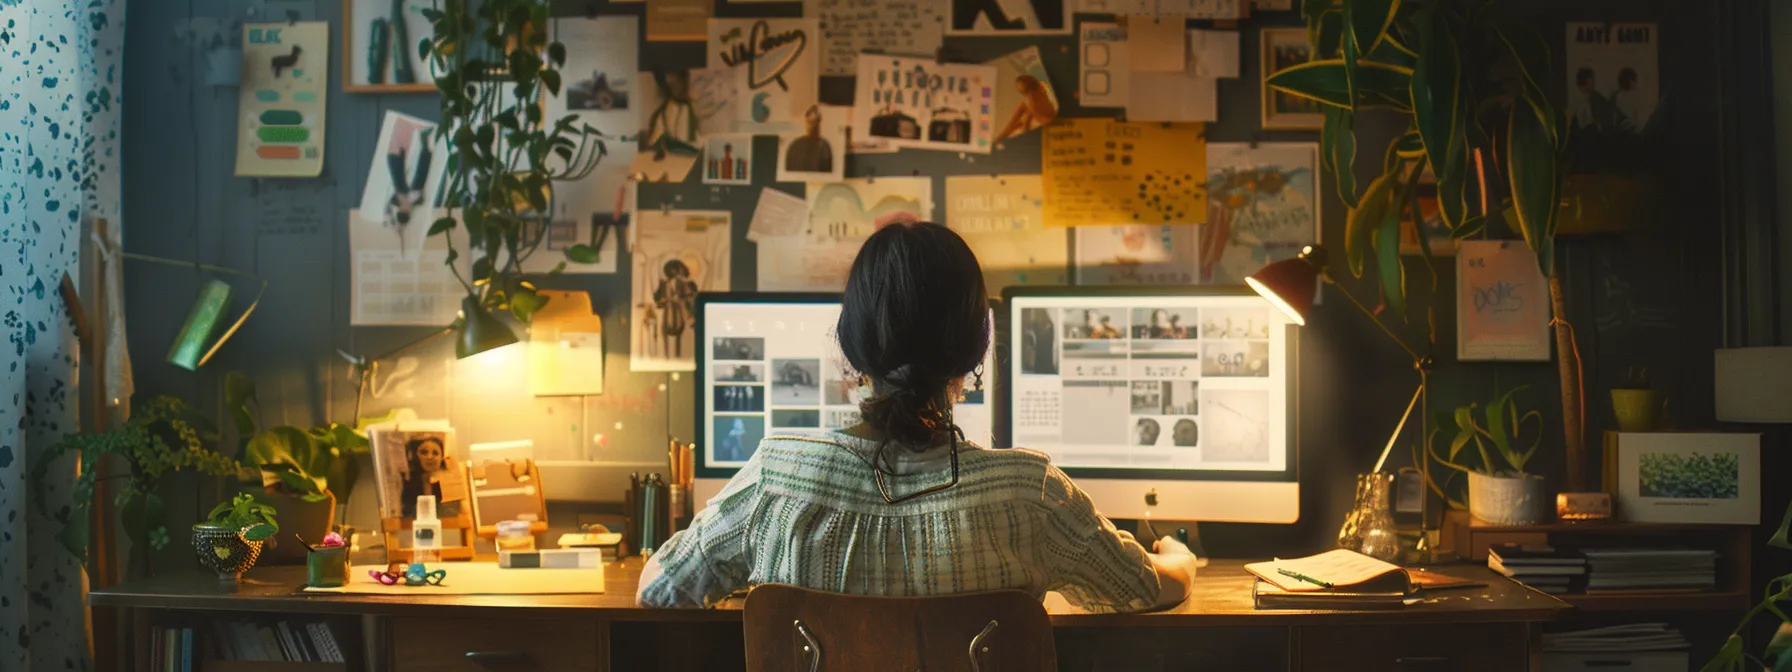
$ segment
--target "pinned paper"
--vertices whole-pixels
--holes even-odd
[[[899,147],[989,153],[993,138],[992,120],[997,70],[994,66],[947,64],[928,59],[865,55],[859,59],[854,128],[873,138],[884,139]]]
[[[708,67],[729,69],[734,75],[733,87],[740,97],[736,105],[736,130],[753,131],[769,128],[801,128],[802,114],[817,102],[818,72],[817,23],[812,19],[711,19],[708,24]]]
[[[387,325],[445,326],[455,320],[466,291],[447,263],[448,245],[444,236],[434,236],[403,249],[398,236],[375,220],[363,219],[357,210],[350,210],[347,219],[350,259],[350,324],[358,326]],[[463,255],[456,263],[463,276],[468,278],[470,255]],[[458,229],[450,234],[457,238],[456,246],[466,250],[464,229]]]
[[[691,73],[685,70],[642,72],[637,81],[641,82],[641,125],[638,150],[629,172],[638,182],[683,182],[696,163],[701,150],[700,139],[703,132],[692,96]]]
[[[1187,40],[1185,34],[1186,18],[1180,15],[1152,16],[1137,15],[1129,17],[1127,28],[1132,72],[1180,72],[1184,70],[1187,59]]]
[[[1003,125],[994,140],[999,143],[1008,138],[1034,131],[1056,120],[1060,109],[1060,102],[1053,84],[1044,66],[1037,47],[1031,46],[988,62],[997,68],[997,85],[994,121]]]
[[[569,115],[576,115],[575,129],[588,124],[602,134],[606,153],[589,175],[578,181],[555,184],[555,202],[563,207],[566,220],[584,222],[597,213],[611,213],[615,195],[627,183],[636,148],[632,136],[639,131],[643,85],[653,87],[653,78],[641,79],[637,70],[640,19],[630,16],[607,16],[593,19],[564,17],[551,22],[554,39],[566,47],[567,59],[561,71],[566,79],[560,95],[545,98],[546,118],[554,121]],[[589,272],[588,264],[569,263],[566,273]],[[616,270],[612,262],[608,272]]]
[[[951,4],[947,35],[1008,36],[1054,34],[1069,34],[1071,27],[1071,4],[1065,0],[949,0]]]
[[[1243,284],[1245,278],[1269,263],[1296,257],[1303,248],[1318,241],[1319,203],[1317,199],[1318,147],[1315,143],[1210,143],[1207,148],[1208,192],[1208,220],[1201,232],[1201,284]]]
[[[819,25],[821,72],[823,76],[855,76],[858,54],[867,52],[921,56],[935,53],[941,48],[948,10],[948,0],[804,0],[803,16],[816,19]]]
[[[1188,224],[1206,221],[1206,143],[1202,124],[1129,123],[1103,119],[1066,119],[1045,129],[1042,166],[1046,198],[1045,225],[1056,227],[1122,224]]]
[[[1546,282],[1536,263],[1536,257],[1522,242],[1464,240],[1459,244],[1457,259],[1458,287],[1457,307],[1459,360],[1549,361],[1550,357],[1549,296]]]
[[[1075,229],[1075,282],[1080,285],[1181,285],[1194,284],[1196,277],[1197,226],[1162,226],[1127,225],[1123,226],[1088,226]]]
[[[1016,285],[1068,285],[1068,240],[1064,229],[1046,228],[1043,221],[1044,192],[1040,175],[998,175],[994,176],[951,176],[946,179],[945,222],[961,235],[977,257],[982,268],[987,291],[998,296],[1003,288]]]
[[[1218,120],[1217,105],[1217,80],[1193,75],[1188,72],[1134,72],[1132,76],[1129,98],[1126,105],[1127,119],[1138,122],[1210,122]]]
[[[1127,27],[1114,23],[1085,22],[1081,24],[1079,35],[1079,79],[1077,88],[1080,104],[1084,107],[1125,107],[1129,101],[1129,87],[1131,71]]]
[[[808,222],[808,212],[807,203],[803,198],[770,188],[762,188],[749,228],[745,236],[748,241],[759,242],[767,238],[799,236],[805,233]]]
[[[852,108],[839,106],[811,105],[801,117],[801,131],[780,136],[776,176],[778,182],[833,182],[844,178],[844,149],[847,145],[848,129]]]
[[[714,0],[646,0],[646,37],[648,41],[701,41],[705,39],[707,22],[713,14]]]
[[[1236,78],[1240,76],[1240,37],[1238,31],[1204,30],[1189,30],[1188,34],[1189,44],[1189,60],[1188,69],[1193,75],[1208,78]]]
[[[729,212],[662,211],[644,210],[636,213],[638,233],[633,251],[633,272],[630,329],[631,371],[694,371],[695,299],[700,292],[722,292],[730,290],[731,229]]]
[[[321,174],[325,148],[326,101],[329,75],[330,31],[328,22],[300,22],[292,23],[244,23],[235,174],[239,176],[316,177]]]

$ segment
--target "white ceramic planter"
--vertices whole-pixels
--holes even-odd
[[[1486,522],[1503,525],[1523,525],[1543,523],[1548,519],[1549,511],[1544,479],[1539,475],[1527,475],[1523,477],[1494,477],[1475,472],[1469,474],[1469,507],[1472,517]]]

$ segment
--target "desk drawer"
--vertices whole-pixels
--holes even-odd
[[[530,619],[460,619],[396,618],[392,624],[392,669],[406,671],[481,672],[504,671],[591,670],[600,669],[600,627],[595,621]]]
[[[1210,626],[1206,627],[1055,627],[1055,641],[1059,662],[1059,672],[1178,672],[1186,670],[1209,670],[1267,672],[1289,671],[1289,629],[1284,627],[1238,627]]]
[[[1300,669],[1306,672],[1370,672],[1518,672],[1530,669],[1528,629],[1522,624],[1472,624],[1468,625],[1427,625],[1304,627],[1299,632]]]

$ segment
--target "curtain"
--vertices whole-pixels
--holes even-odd
[[[86,578],[82,565],[54,539],[70,498],[66,487],[46,490],[39,501],[29,475],[33,459],[65,434],[78,428],[77,350],[68,313],[57,292],[64,274],[78,279],[83,222],[103,217],[118,223],[121,83],[125,0],[0,0],[0,320],[8,339],[0,345],[0,670],[91,670],[84,598]]]

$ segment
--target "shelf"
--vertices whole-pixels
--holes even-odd
[[[1743,592],[1706,593],[1690,592],[1682,593],[1668,592],[1648,593],[1566,594],[1554,596],[1582,611],[1593,612],[1636,611],[1675,612],[1708,611],[1747,611],[1752,605],[1751,596]]]
[[[1556,522],[1532,525],[1513,526],[1488,523],[1471,520],[1468,526],[1474,533],[1575,533],[1598,534],[1669,534],[1691,532],[1731,532],[1751,529],[1747,526],[1710,524],[1655,523],[1642,523],[1619,521]]]

